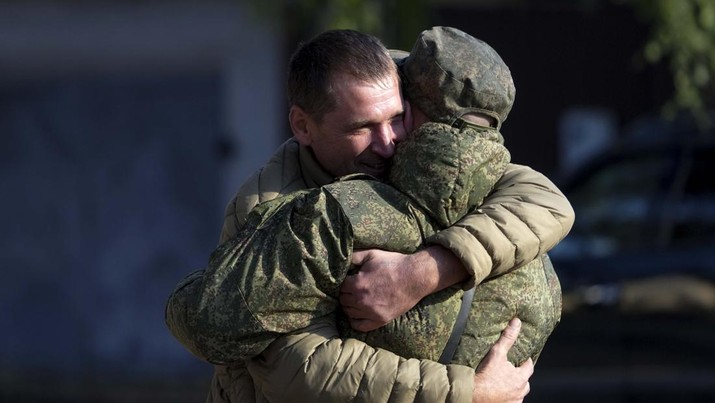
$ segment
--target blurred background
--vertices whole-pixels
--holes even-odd
[[[715,2],[708,0],[447,0],[81,1],[0,1],[0,221],[5,229],[0,242],[0,265],[4,279],[0,288],[0,402],[196,402],[204,399],[213,368],[184,351],[164,327],[164,302],[182,276],[204,265],[218,238],[224,207],[241,182],[289,136],[283,87],[288,57],[297,44],[328,28],[354,28],[376,34],[390,47],[409,50],[418,32],[434,25],[455,26],[491,44],[511,68],[517,87],[517,100],[503,131],[514,162],[528,165],[548,175],[568,194],[578,218],[572,233],[551,254],[564,287],[564,316],[537,364],[528,402],[688,402],[715,401],[715,286],[715,190],[712,115],[715,66]]]

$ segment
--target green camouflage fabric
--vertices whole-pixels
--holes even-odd
[[[353,232],[355,249],[379,248],[405,253],[413,253],[422,246],[427,237],[452,224],[480,205],[500,177],[509,160],[509,154],[501,144],[501,135],[495,130],[484,129],[479,132],[469,129],[463,131],[437,123],[426,123],[409,138],[398,146],[388,180],[398,192],[383,200],[370,197],[369,192],[357,191],[355,187],[338,184],[327,185],[326,189],[338,200],[350,222]],[[414,308],[382,328],[367,333],[357,332],[351,329],[345,317],[341,315],[338,325],[342,336],[357,338],[374,347],[381,347],[408,358],[438,359],[450,335],[460,308],[463,291],[460,287],[452,287],[426,297]]]
[[[560,320],[561,312],[561,289],[555,271],[546,254],[522,267],[478,285],[467,322],[452,362],[475,368],[498,338],[510,319],[516,316],[521,318],[523,323],[521,335],[509,354],[511,362],[518,364],[530,357],[536,361],[549,336]],[[501,173],[502,165],[494,160],[465,158],[457,140],[450,142],[449,137],[431,137],[429,132],[418,131],[412,141],[403,143],[398,152],[405,156],[414,155],[420,158],[396,158],[389,178],[391,183],[420,207],[428,216],[429,230],[437,230],[450,226],[472,208],[480,205]],[[413,309],[383,327],[368,333],[357,332],[351,329],[345,317],[340,317],[339,328],[343,337],[357,338],[374,347],[381,347],[397,353],[406,358],[423,358],[438,360],[451,333],[461,302],[462,288],[452,287],[426,297]],[[360,203],[360,198],[349,192],[350,188],[338,187],[330,191],[340,202],[352,225],[356,248],[380,248],[407,253],[413,252],[415,237],[407,232],[415,229],[390,211],[383,213],[386,206],[379,203]],[[482,129],[479,135],[501,144],[501,137],[497,131]],[[422,239],[432,235],[431,231],[423,230]],[[450,134],[458,133],[458,129],[451,129]]]
[[[509,160],[509,154],[499,141],[501,137],[496,130],[460,130],[441,124],[431,123],[425,125],[398,146],[390,179],[393,186],[361,176],[352,176],[321,188],[298,192],[260,205],[253,210],[237,237],[224,244],[215,251],[206,272],[199,317],[190,319],[198,324],[194,327],[212,330],[184,337],[192,341],[186,344],[196,354],[219,364],[234,362],[255,356],[280,335],[303,328],[327,316],[337,319],[342,335],[361,339],[375,347],[382,347],[408,358],[416,357],[437,360],[451,332],[461,302],[462,290],[454,286],[430,296],[409,312],[382,328],[368,333],[353,332],[339,313],[338,293],[340,285],[349,271],[352,250],[375,247],[406,253],[415,252],[431,234],[457,220],[479,205],[501,174]],[[531,281],[530,277],[517,282],[510,280],[488,288],[481,285],[476,294],[487,300],[509,300],[521,314],[527,308],[520,305],[539,298],[523,296],[552,294],[541,281],[524,288],[523,283]],[[512,359],[517,363],[529,356],[537,356],[552,328],[553,320],[537,317],[532,321],[522,318],[525,324],[535,323],[534,339],[521,337],[517,343],[524,353]],[[501,309],[500,314],[487,317],[488,324],[469,327],[477,336],[488,335],[478,327],[500,327],[515,315],[508,309]],[[465,343],[464,353],[455,362],[478,362],[490,346],[469,352]],[[540,314],[553,318],[553,314],[546,307]],[[477,318],[481,308],[475,304],[472,314]],[[540,278],[546,278],[542,269]]]
[[[407,98],[433,120],[451,125],[464,114],[472,112],[483,113],[496,119],[498,129],[506,119],[514,103],[516,91],[510,70],[495,50],[484,42],[454,28],[448,27],[434,27],[421,33],[409,54],[396,50],[391,51],[391,55],[398,65],[403,81],[403,87]]]
[[[476,368],[497,340],[511,318],[518,316],[522,321],[522,329],[519,337],[507,355],[510,362],[517,365],[530,358],[536,361],[552,332],[560,321],[562,304],[560,284],[548,256],[543,256],[517,269],[477,285],[467,321],[451,363],[465,365]],[[342,336],[357,338],[374,347],[384,348],[397,353],[406,358],[424,358],[438,360],[450,334],[461,302],[462,289],[452,287],[427,297],[410,311],[383,327],[368,333],[354,331],[342,314],[338,323]]]
[[[205,273],[198,317],[190,318],[198,332],[187,336],[187,347],[216,363],[228,363],[249,358],[259,353],[279,335],[303,328],[322,316],[335,314],[339,308],[338,299],[339,287],[350,269],[352,249],[376,247],[407,253],[415,251],[438,227],[412,198],[398,189],[401,178],[408,185],[435,192],[440,188],[443,195],[435,193],[422,200],[436,201],[437,210],[450,206],[463,211],[448,214],[457,219],[480,203],[503,172],[509,161],[509,153],[503,145],[494,140],[500,138],[496,130],[460,130],[441,124],[429,123],[417,130],[397,147],[390,176],[395,186],[374,180],[353,176],[322,187],[293,193],[259,205],[250,214],[237,236],[215,249]],[[464,192],[462,187],[486,190],[480,195]],[[458,308],[461,291],[455,292],[454,308]],[[413,182],[416,175],[431,181]],[[445,186],[438,185],[435,181],[450,183]],[[463,193],[469,196],[460,198],[456,193]],[[402,353],[396,345],[393,352]],[[421,166],[426,172],[415,171]],[[405,158],[414,163],[401,162]],[[421,148],[414,145],[425,142]]]
[[[476,368],[480,362],[499,337],[511,318],[518,317],[522,320],[522,329],[516,342],[508,354],[508,359],[516,365],[530,357],[536,362],[553,330],[560,321],[562,309],[562,296],[560,284],[550,259],[545,254],[540,257],[516,269],[477,285],[465,329],[453,358],[453,362]]]

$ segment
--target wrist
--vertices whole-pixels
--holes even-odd
[[[411,264],[409,266],[411,272],[410,275],[413,278],[412,283],[420,299],[435,292],[440,290],[439,285],[440,284],[438,263],[433,254],[427,248],[410,255]]]
[[[432,245],[419,252],[424,252],[423,261],[425,268],[425,275],[429,276],[430,285],[432,289],[431,293],[435,292],[467,280],[470,276],[470,274],[457,256],[451,250],[439,245]]]
[[[480,377],[478,373],[473,376],[472,403],[477,403],[487,401],[484,386],[484,381]]]

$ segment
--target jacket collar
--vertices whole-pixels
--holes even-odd
[[[326,171],[318,162],[311,148],[299,144],[299,159],[303,178],[309,188],[319,187],[333,182],[335,178]]]

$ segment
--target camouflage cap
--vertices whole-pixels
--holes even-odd
[[[494,49],[484,42],[454,28],[440,26],[421,32],[410,53],[396,50],[390,51],[392,57],[397,63],[402,75],[405,93],[408,99],[422,110],[432,120],[452,125],[460,117],[471,112],[483,113],[496,119],[498,129],[506,118],[512,107],[515,97],[515,87],[509,68]]]

